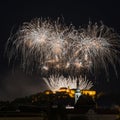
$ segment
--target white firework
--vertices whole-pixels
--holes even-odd
[[[76,84],[77,79],[79,82],[79,89],[82,90],[89,90],[92,86],[93,88],[93,84],[90,80],[89,82],[86,78],[78,77],[80,78],[72,78],[70,77],[66,78],[63,76],[56,76],[52,75],[48,78],[44,78],[45,83],[46,83],[50,90],[54,91],[58,91],[59,89],[63,87],[72,89],[76,89],[77,85]]]
[[[112,64],[115,70],[116,70],[115,65],[115,61],[118,57],[119,50],[120,44],[120,37],[110,28],[102,24],[99,27],[97,24],[93,24],[93,25],[90,23],[87,28],[81,28],[78,30],[74,29],[74,26],[69,26],[69,27],[61,25],[59,21],[52,22],[49,20],[36,19],[29,22],[25,23],[21,26],[16,34],[8,40],[7,45],[7,51],[9,55],[9,60],[14,60],[11,58],[16,58],[20,56],[21,62],[22,65],[25,70],[31,70],[29,69],[36,70],[40,70],[41,73],[46,71],[53,71],[53,73],[58,72],[66,72],[71,74],[76,72],[79,73],[84,70],[92,70],[93,67],[96,72],[98,67],[104,67],[106,72],[108,63]]]
[[[72,32],[70,27],[60,25],[59,22],[59,20],[54,22],[52,22],[49,20],[35,19],[30,22],[24,23],[23,24],[19,29],[16,34],[11,37],[8,39],[7,46],[7,51],[9,54],[9,58],[10,60],[15,57],[16,57],[20,54],[21,59],[21,63],[23,67],[25,69],[30,66],[36,67],[36,69],[43,66],[43,69],[45,65],[45,67],[49,68],[50,66],[55,67],[64,62],[63,57],[64,59],[66,54],[67,56],[67,52],[68,40],[67,42],[68,37],[67,34],[71,34]]]
[[[94,67],[94,69],[101,67],[105,68],[106,73],[107,71],[107,64],[109,63],[113,66],[115,71],[116,71],[115,64],[115,60],[117,60],[119,52],[120,43],[120,39],[119,35],[114,32],[113,29],[109,28],[106,26],[102,24],[102,25],[93,24],[93,25],[90,23],[87,28],[80,28],[78,38],[80,38],[75,40],[78,40],[74,42],[75,46],[74,44],[75,47],[73,47],[73,58],[77,66],[85,68],[89,70],[93,67]]]

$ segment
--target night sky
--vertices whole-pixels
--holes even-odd
[[[26,0],[26,2],[22,2],[22,0],[17,0],[14,2],[2,0],[0,2],[0,100],[11,100],[17,97],[25,96],[28,95],[42,91],[46,89],[46,87],[43,81],[41,80],[39,75],[33,75],[31,74],[29,75],[23,72],[18,66],[14,66],[14,68],[10,65],[8,64],[8,60],[6,56],[4,56],[4,54],[5,44],[10,35],[12,30],[15,32],[19,25],[26,21],[30,21],[31,19],[40,17],[45,18],[49,17],[50,18],[54,20],[55,20],[59,17],[63,19],[64,17],[64,22],[68,25],[72,23],[76,28],[77,28],[82,25],[83,26],[87,25],[90,19],[94,24],[94,22],[98,22],[99,23],[101,21],[106,25],[110,27],[114,28],[115,32],[119,33],[120,35],[120,4],[114,1],[109,1],[111,0],[105,1],[98,0],[94,1],[88,0],[89,1],[82,0],[84,1],[78,0],[79,1],[71,0],[63,0],[65,1],[51,0],[46,1],[44,0],[35,1],[30,0]],[[118,80],[115,76],[115,75],[111,69],[111,76],[109,82],[108,81],[103,79],[104,77],[97,78],[97,79],[95,83],[95,88],[99,91],[103,91],[116,93],[120,93],[120,88],[119,67],[117,64],[118,68]]]

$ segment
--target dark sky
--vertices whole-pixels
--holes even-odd
[[[39,0],[39,2],[35,0],[34,1],[30,0],[26,0],[26,2],[22,2],[22,0],[17,0],[14,2],[11,0],[8,1],[2,0],[0,2],[0,100],[10,100],[17,97],[22,96],[28,95],[34,93],[44,90],[45,86],[43,82],[43,81],[40,80],[39,76],[31,75],[27,75],[16,67],[14,71],[9,64],[8,66],[8,61],[6,57],[3,57],[4,50],[5,48],[5,44],[10,35],[12,28],[16,28],[22,23],[25,21],[29,21],[34,18],[38,17],[42,17],[44,18],[49,17],[54,20],[58,17],[63,17],[65,22],[67,25],[71,24],[71,23],[77,27],[81,26],[82,25],[87,25],[89,20],[93,22],[97,22],[101,21],[108,26],[114,28],[114,30],[120,34],[120,13],[119,15],[120,9],[119,5],[120,6],[119,2],[111,1],[110,0],[106,1],[96,0],[96,2],[91,0],[85,1],[87,0],[77,0],[79,1],[73,0],[63,0],[65,1],[51,0],[46,1],[44,0]],[[119,91],[120,91],[120,79],[116,80],[116,78],[114,78],[114,73],[111,78],[110,82],[107,82],[99,79],[96,84],[96,88],[100,90],[112,91],[115,93]]]

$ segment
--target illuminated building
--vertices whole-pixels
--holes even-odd
[[[80,89],[76,89],[75,96],[75,104],[76,104],[78,100],[81,95]]]
[[[76,88],[77,86],[75,93],[75,104],[76,104],[78,100],[81,95],[81,92],[79,88],[79,80],[77,80],[77,84]]]
[[[43,92],[47,95],[53,94],[54,93],[50,90],[47,90]]]
[[[80,92],[84,95],[87,95],[93,97],[91,98],[95,98],[96,94],[96,91],[92,90],[83,90]]]
[[[67,94],[72,98],[74,98],[75,97],[75,93],[77,97],[78,94],[78,97],[80,92],[80,95],[87,95],[93,98],[95,98],[96,94],[96,91],[94,90],[83,90],[75,89],[71,89],[63,87],[61,88],[57,91],[53,92],[51,90],[47,90],[44,92],[46,95],[59,93],[59,92]]]
[[[92,97],[93,100],[96,96],[96,91],[92,90],[87,90],[73,89],[69,89],[69,86],[68,88],[64,87],[60,88],[58,91],[54,91],[54,92],[50,90],[46,90],[42,93],[37,94],[32,96],[32,103],[35,103],[46,100],[50,101],[54,100],[67,99],[68,98],[69,99],[73,99],[74,100],[75,98],[75,103],[76,105],[77,101],[81,95],[84,95]]]

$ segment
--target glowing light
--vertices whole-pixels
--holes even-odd
[[[96,69],[100,66],[98,66],[98,63],[101,63],[101,68],[102,67],[105,68],[105,69],[107,73],[107,65],[109,61],[114,68],[114,70],[116,70],[114,61],[117,57],[117,54],[119,54],[119,50],[117,50],[120,46],[120,36],[115,33],[114,33],[113,29],[109,28],[106,26],[102,24],[101,26],[96,25],[98,24],[93,24],[93,25],[90,23],[87,28],[80,28],[79,37],[80,38],[75,44],[76,47],[75,47],[77,54],[77,58],[78,58],[80,62],[81,60],[83,64],[81,65],[87,69],[91,69],[94,65],[94,69]]]
[[[46,66],[43,66],[44,71],[45,70],[49,70],[50,69]]]
[[[66,69],[69,68],[70,64],[68,61],[65,67]]]
[[[8,40],[6,49],[10,60],[16,59],[19,55],[20,56],[23,69],[28,70],[33,69],[37,70],[39,69],[41,73],[46,71],[42,70],[50,71],[53,75],[56,71],[56,69],[59,69],[58,73],[61,72],[66,72],[70,74],[75,73],[77,70],[77,73],[83,70],[91,71],[92,69],[93,68],[94,68],[96,72],[99,67],[103,67],[107,73],[107,64],[109,63],[113,66],[115,71],[116,71],[115,61],[117,58],[119,53],[120,43],[120,37],[110,28],[102,24],[100,26],[96,24],[92,24],[90,23],[86,28],[82,28],[82,26],[79,30],[75,30],[73,26],[72,25],[67,27],[60,24],[59,20],[57,21],[53,21],[53,22],[48,19],[46,20],[39,19],[35,19],[30,22],[26,23],[25,23],[21,26],[16,34]],[[97,66],[100,62],[101,66]]]
[[[83,90],[82,92],[81,90],[82,94],[91,96],[95,96],[96,95],[96,91]]]
[[[52,76],[54,75],[50,76],[47,80],[47,78],[44,78],[44,80],[51,91],[57,91],[61,88],[65,88],[68,89],[66,88],[72,89],[76,89],[76,83],[77,79],[79,80],[79,86],[80,90],[85,90],[83,89],[88,90],[93,86],[93,85],[91,81],[86,80],[86,78],[78,77],[80,78],[73,78],[70,77],[66,78],[63,76]]]

